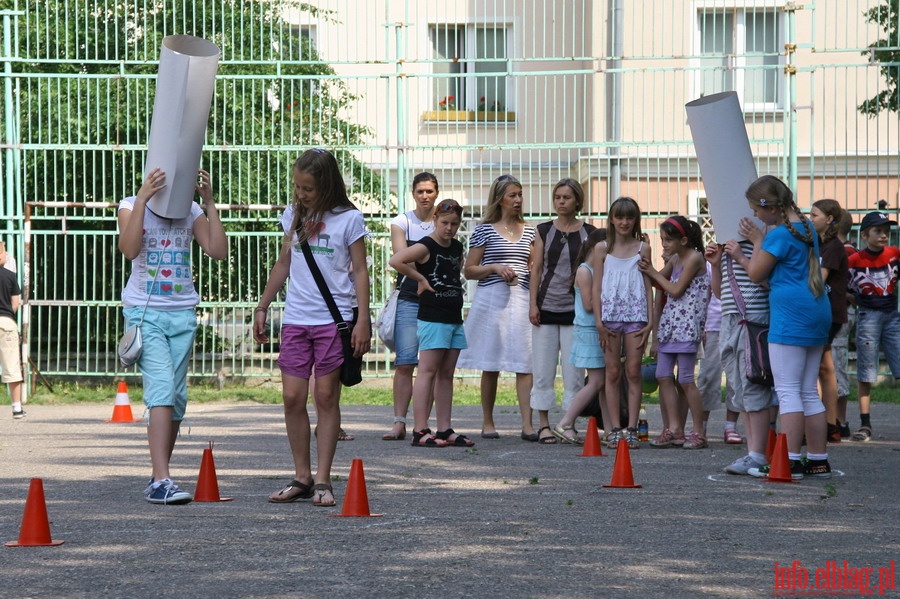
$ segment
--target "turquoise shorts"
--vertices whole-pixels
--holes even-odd
[[[187,400],[187,372],[197,324],[197,317],[194,309],[186,309],[169,311],[138,307],[125,307],[123,311],[126,322],[126,328],[139,323],[141,319],[141,314],[146,313],[141,327],[142,342],[142,354],[138,362],[143,378],[143,400],[148,410],[157,407],[173,407],[172,421],[183,421]]]
[[[417,333],[419,350],[454,349],[462,350],[467,348],[467,343],[465,334],[463,324],[452,324],[431,322],[418,320],[417,325]]]

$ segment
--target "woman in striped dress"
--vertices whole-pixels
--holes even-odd
[[[522,419],[521,437],[526,440],[536,441],[538,436],[533,427],[530,394],[532,382],[532,362],[529,285],[531,256],[536,232],[534,227],[525,225],[521,182],[511,175],[504,175],[493,181],[483,221],[471,235],[464,271],[466,279],[479,281],[465,324],[468,349],[462,351],[457,367],[482,370],[481,389],[483,416],[482,437],[488,439],[500,438],[492,416],[500,371],[516,373],[516,391]]]

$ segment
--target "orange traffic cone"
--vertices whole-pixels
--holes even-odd
[[[118,385],[112,418],[105,422],[122,423],[128,423],[139,422],[141,419],[134,419],[128,394],[127,383],[121,380]]]
[[[790,463],[788,456],[787,439],[786,434],[781,433],[777,435],[772,460],[770,463],[770,468],[766,480],[772,482],[790,483],[794,482],[791,473]]]
[[[590,417],[588,421],[584,442],[583,451],[579,457],[607,457],[603,454],[598,431],[597,421],[595,417]]]
[[[204,449],[202,457],[198,480],[193,499],[194,502],[217,502],[232,501],[233,498],[224,498],[220,497],[214,461],[212,453],[213,446],[213,442],[210,440],[208,449]]]
[[[351,465],[351,469],[341,513],[331,515],[335,517],[379,517],[383,514],[372,514],[369,507],[362,461],[361,459],[353,459]]]
[[[602,486],[612,488],[641,488],[641,485],[634,483],[633,475],[628,445],[626,440],[620,439],[617,446],[613,474],[610,484]]]
[[[776,442],[776,432],[774,428],[769,428],[768,430],[767,445],[766,443],[765,455],[767,462],[772,463]]]
[[[44,496],[42,480],[38,478],[31,479],[18,540],[4,543],[8,547],[37,546],[60,546],[64,541],[51,539],[49,523]]]

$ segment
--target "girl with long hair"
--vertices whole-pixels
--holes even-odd
[[[794,201],[792,192],[781,180],[766,174],[750,185],[745,194],[754,216],[772,229],[766,233],[747,217],[740,219],[739,234],[754,243],[754,248],[747,270],[751,280],[758,283],[769,280],[771,317],[768,337],[770,358],[781,418],[781,430],[786,433],[792,478],[801,479],[805,476],[827,478],[832,476],[826,446],[826,424],[825,409],[817,389],[817,380],[823,351],[831,324],[831,312],[819,264],[818,237],[812,224],[800,212]],[[764,477],[768,475],[769,466],[749,469],[750,475]],[[807,459],[802,461],[801,448],[805,431],[807,442]]]
[[[608,214],[607,239],[594,253],[592,261],[594,272],[593,289],[594,315],[604,353],[606,368],[606,398],[612,430],[608,437],[608,447],[615,448],[620,440],[625,440],[631,450],[640,447],[637,426],[641,396],[641,362],[649,335],[653,327],[652,302],[652,287],[648,277],[639,270],[638,263],[642,260],[650,261],[650,248],[644,241],[640,226],[641,210],[633,198],[620,197],[611,204]],[[628,422],[623,426],[620,415],[620,380],[623,375],[621,357],[623,353],[625,361],[624,374],[628,382]]]
[[[266,323],[269,306],[289,278],[282,323],[279,365],[282,375],[285,423],[294,469],[294,479],[268,497],[271,503],[286,503],[313,497],[313,505],[330,508],[336,504],[331,482],[331,470],[340,428],[340,368],[344,360],[342,337],[316,282],[302,248],[306,243],[344,321],[352,327],[351,341],[355,356],[359,357],[370,349],[369,287],[365,242],[368,235],[361,212],[350,201],[335,157],[324,149],[311,149],[303,153],[292,166],[293,198],[280,220],[284,235],[279,256],[273,267],[256,309],[253,330],[255,340],[260,343],[268,342]],[[316,438],[318,469],[313,476],[310,455],[310,422],[307,406],[313,372],[315,376],[313,399],[318,417]]]

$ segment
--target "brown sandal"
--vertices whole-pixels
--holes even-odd
[[[332,507],[336,505],[331,484],[327,483],[316,483],[312,488],[314,494],[313,505],[317,507]],[[324,500],[327,494],[331,495],[331,499],[330,502]]]
[[[279,491],[276,498],[269,497],[268,501],[272,503],[288,503],[313,497],[315,485],[303,483],[295,479]],[[296,493],[291,493],[296,489]]]

